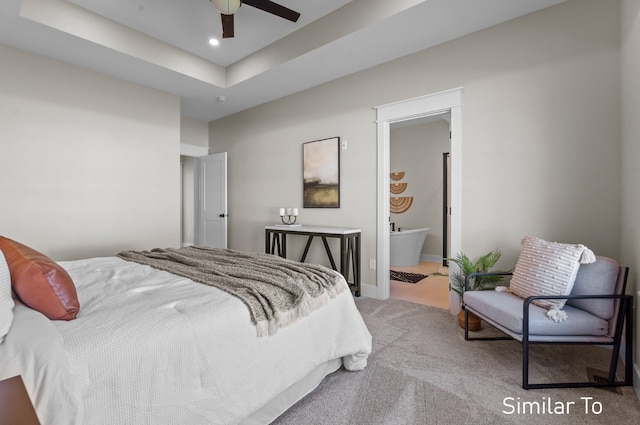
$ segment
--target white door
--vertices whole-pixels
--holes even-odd
[[[196,170],[195,231],[195,245],[222,248],[227,248],[227,152],[200,157],[198,159]]]

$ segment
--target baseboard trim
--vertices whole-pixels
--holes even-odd
[[[361,296],[371,298],[378,299],[378,297],[377,286],[368,284],[361,284]]]
[[[420,257],[420,261],[431,262],[442,263],[443,259],[443,257],[442,256],[427,254],[421,254]]]

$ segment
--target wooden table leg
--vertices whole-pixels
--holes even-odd
[[[349,246],[350,236],[342,236],[340,239],[340,252],[341,272],[348,284],[351,285],[349,281],[350,255]]]
[[[360,234],[357,234],[354,236],[355,240],[355,249],[352,253],[353,257],[353,265],[355,292],[355,296],[358,297],[361,295],[361,241]]]
[[[310,247],[312,241],[314,236],[313,235],[309,235],[309,236],[306,243],[300,262],[304,263]]]
[[[333,270],[338,270],[336,266],[335,262],[332,255],[327,241],[325,236],[322,236],[322,240],[327,254]]]

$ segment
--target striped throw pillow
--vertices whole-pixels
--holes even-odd
[[[534,295],[569,295],[572,290],[580,264],[593,263],[596,259],[594,253],[588,248],[581,244],[570,244],[550,242],[531,236],[525,236],[522,242],[522,250],[516,265],[510,285],[510,291],[523,299]],[[566,300],[535,300],[534,304],[547,309],[557,311],[564,307]]]

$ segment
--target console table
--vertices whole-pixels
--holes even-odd
[[[286,235],[308,236],[307,241],[300,262],[305,262],[313,238],[317,236],[321,238],[329,260],[333,269],[340,272],[345,278],[355,296],[360,296],[361,284],[361,229],[352,228],[315,226],[296,226],[276,225],[272,226],[265,226],[265,253],[276,254],[286,259]],[[340,238],[340,269],[337,268],[326,238]],[[349,280],[350,266],[352,267],[353,280]]]

